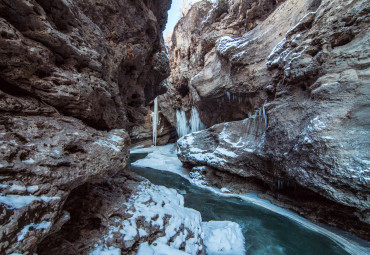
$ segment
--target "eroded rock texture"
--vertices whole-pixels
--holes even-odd
[[[169,50],[171,67],[171,74],[168,80],[170,85],[167,93],[159,97],[161,111],[174,126],[176,122],[175,109],[180,108],[188,113],[192,105],[196,106],[203,122],[208,126],[222,122],[245,118],[262,99],[267,97],[263,86],[256,84],[255,77],[261,77],[263,72],[257,73],[261,66],[266,69],[265,63],[263,63],[263,52],[258,52],[257,49],[264,49],[266,56],[280,40],[283,36],[277,39],[275,34],[265,34],[258,42],[252,39],[257,37],[256,26],[264,21],[279,5],[280,0],[239,0],[225,1],[221,0],[214,5],[206,1],[196,3],[185,17],[179,21],[173,33]],[[252,29],[251,34],[246,37],[255,44],[255,49],[249,51],[259,55],[251,61],[247,59],[236,61],[229,60],[221,55],[218,45],[219,38],[226,35],[234,37],[241,36]],[[295,10],[300,4],[293,3],[282,10],[288,20],[280,21],[292,26],[304,15]],[[285,33],[281,24],[274,24],[276,29],[268,28],[274,33]],[[244,48],[247,48],[247,43],[243,43]],[[265,45],[270,45],[270,51]],[[254,78],[247,75],[254,74]],[[259,31],[266,30],[262,27]]]
[[[122,172],[103,183],[96,185],[86,184],[74,190],[63,208],[71,213],[72,219],[62,227],[61,231],[49,237],[39,246],[38,254],[114,254],[120,250],[121,254],[137,254],[138,250],[150,246],[154,247],[163,245],[167,246],[168,253],[182,250],[189,254],[203,254],[203,246],[201,220],[200,213],[192,209],[184,208],[184,198],[180,195],[175,190],[153,185],[148,181],[127,171]]]
[[[246,113],[258,110],[257,114],[245,120],[217,125],[209,129],[184,138],[179,141],[179,157],[183,162],[196,166],[204,165],[245,178],[245,182],[259,180],[277,192],[299,208],[313,208],[308,214],[317,216],[317,220],[326,221],[369,239],[370,220],[370,187],[369,140],[369,85],[370,63],[369,2],[360,0],[348,1],[293,1],[287,0],[279,5],[265,20],[240,37],[234,35],[221,37],[216,40],[216,46],[205,55],[204,64],[189,80],[190,87],[198,97],[192,97],[198,106],[202,119],[208,124],[213,124],[224,120],[225,111],[234,113],[229,115],[232,120],[243,119]],[[224,91],[230,92],[230,99],[223,96]]]
[[[70,217],[62,208],[71,190],[83,184],[100,182],[113,175],[125,167],[130,143],[129,134],[133,126],[143,124],[148,111],[144,105],[166,90],[161,81],[169,75],[169,67],[161,33],[166,21],[166,13],[171,1],[148,0],[142,1],[86,1],[2,0],[0,4],[0,169],[1,186],[0,207],[1,212],[0,249],[5,255],[15,252],[24,254],[31,253],[45,236],[59,230]]]

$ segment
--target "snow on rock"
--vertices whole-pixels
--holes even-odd
[[[124,222],[125,225],[130,225],[135,227],[142,228],[146,231],[145,224],[139,225],[138,220],[150,223],[154,229],[156,227],[164,232],[164,236],[158,237],[152,244],[169,244],[170,247],[177,249],[184,247],[186,253],[195,254],[202,250],[201,237],[202,232],[200,224],[201,220],[201,216],[200,213],[192,209],[186,208],[184,206],[184,198],[174,190],[160,186],[156,186],[145,183],[141,185],[141,191],[137,194],[131,197],[131,198],[127,205],[129,209],[128,213],[134,214],[131,218]],[[129,229],[127,234],[127,228],[123,229],[124,233],[134,239],[134,235]]]
[[[139,247],[139,249],[137,255],[186,255],[190,254],[177,249],[175,249],[167,245],[161,244],[157,244],[156,246],[152,245],[150,245],[146,242],[147,243],[142,243]]]
[[[57,200],[61,198],[57,197],[53,197],[41,196],[39,197],[31,195],[27,196],[15,195],[4,195],[0,194],[0,203],[6,204],[7,209],[18,209],[26,206],[30,204],[34,201],[42,201],[47,203],[53,200]]]
[[[243,121],[217,124],[205,130],[190,134],[183,137],[177,141],[178,146],[178,156],[181,161],[197,166],[206,166],[224,171],[225,170],[234,174],[242,175],[244,177],[250,177],[249,169],[254,169],[258,172],[257,164],[261,161],[257,157],[247,162],[245,160],[246,155],[259,151],[263,143],[268,122],[265,108],[261,107]]]
[[[27,235],[31,232],[38,230],[45,229],[49,229],[51,226],[51,222],[44,221],[38,224],[35,224],[33,223],[26,226],[21,230],[21,234],[17,237],[17,241],[19,242],[23,240],[26,236]]]
[[[203,241],[206,248],[206,253],[209,255],[243,255],[246,253],[244,243],[245,241],[240,226],[236,223],[228,221],[212,221],[208,222],[203,222],[202,226],[204,233],[204,237]]]
[[[132,193],[128,201],[124,203],[126,209],[124,218],[118,217],[114,218],[101,238],[96,244],[95,249],[89,254],[98,254],[99,251],[106,252],[100,254],[118,254],[113,248],[119,246],[123,254],[130,253],[135,247],[140,246],[140,250],[139,254],[185,254],[172,252],[166,253],[162,251],[170,251],[182,249],[188,254],[199,254],[203,251],[201,220],[201,216],[199,212],[189,208],[184,208],[184,198],[173,189],[154,185],[147,181],[142,181],[135,189]],[[144,245],[150,239],[150,244]],[[113,249],[115,252],[106,253]],[[119,245],[116,241],[119,240]]]
[[[111,247],[105,247],[105,248],[101,246],[96,245],[95,249],[91,252],[90,251],[90,255],[121,255],[121,250],[119,248]]]

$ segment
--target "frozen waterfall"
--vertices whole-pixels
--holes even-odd
[[[177,121],[176,128],[178,136],[181,137],[187,134],[205,129],[206,127],[200,119],[199,114],[196,108],[196,107],[193,106],[190,113],[190,119],[188,122],[186,115],[186,113],[182,110],[176,110],[176,119]]]
[[[154,100],[154,110],[151,114],[152,120],[152,127],[153,141],[153,145],[156,146],[157,139],[157,135],[158,117],[158,103],[157,96]]]
[[[194,132],[206,129],[206,127],[200,119],[199,114],[196,108],[196,107],[193,106],[191,111],[190,124],[191,132]]]
[[[176,119],[177,123],[176,126],[176,130],[179,137],[181,137],[191,132],[191,130],[188,123],[186,116],[186,113],[182,110],[178,110],[180,109],[176,110]]]

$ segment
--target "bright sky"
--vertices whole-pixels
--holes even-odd
[[[171,34],[175,26],[180,19],[182,15],[182,13],[181,13],[184,8],[184,7],[186,4],[186,0],[172,0],[172,2],[170,10],[168,12],[168,20],[165,29],[163,33],[165,39],[169,33],[170,34]],[[189,5],[191,5],[202,0],[189,0]]]

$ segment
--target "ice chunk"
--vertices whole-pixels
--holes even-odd
[[[206,253],[212,255],[243,255],[246,253],[244,244],[245,240],[240,227],[237,223],[228,221],[212,221],[208,222],[202,222],[202,228],[204,232],[204,237],[203,241],[206,248]]]
[[[176,153],[176,149],[173,144],[169,144],[164,146],[157,146],[155,150],[154,148],[151,153],[147,155],[144,159],[141,159],[131,164],[134,166],[141,167],[147,167],[159,170],[168,171],[176,173],[184,177],[188,176],[187,175],[187,171],[182,167],[182,162],[178,158]]]

